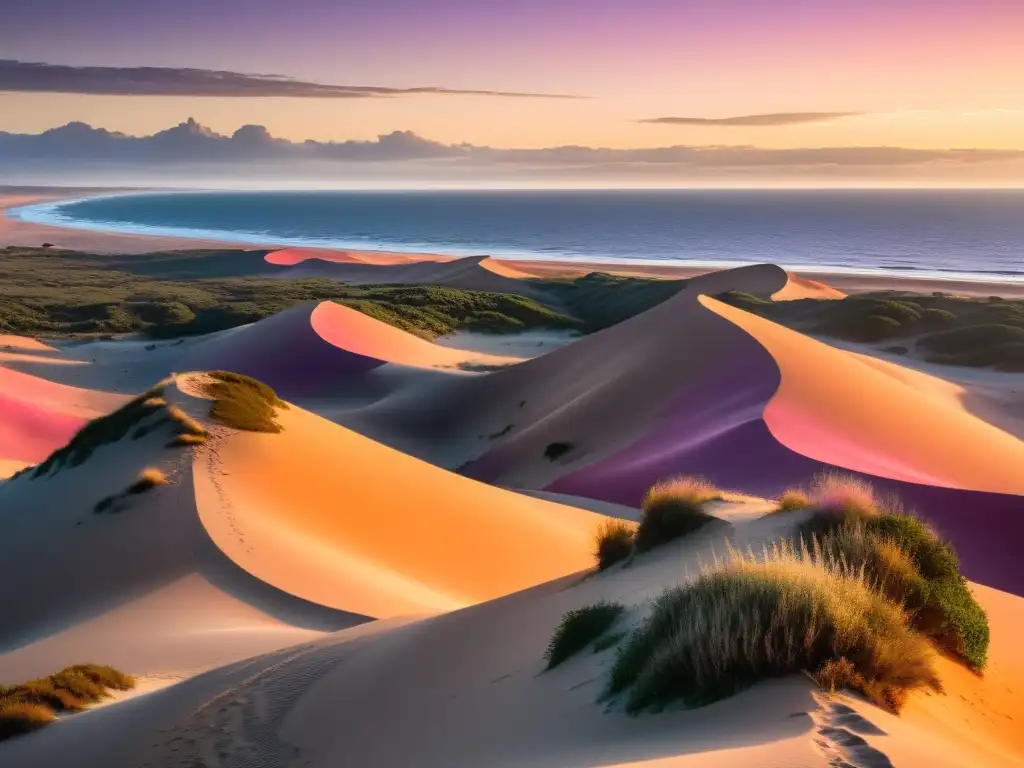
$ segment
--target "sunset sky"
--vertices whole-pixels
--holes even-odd
[[[508,0],[502,3],[461,0],[185,0],[163,3],[119,0],[4,0],[0,37],[0,59],[80,67],[125,68],[154,67],[284,76],[311,84],[400,89],[425,88],[571,96],[575,98],[435,93],[372,95],[360,98],[220,95],[104,95],[90,84],[84,93],[51,93],[58,71],[43,85],[27,83],[20,71],[0,75],[0,131],[34,133],[75,120],[136,135],[159,131],[190,116],[224,134],[250,122],[266,126],[273,135],[294,140],[371,139],[394,130],[409,130],[436,141],[506,148],[536,148],[569,145],[616,148],[741,145],[769,148],[870,147],[1024,149],[1024,0],[713,0]],[[96,77],[117,77],[111,68]]]

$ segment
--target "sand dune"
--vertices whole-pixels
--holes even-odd
[[[376,617],[448,610],[504,594],[586,567],[600,515],[498,489],[455,475],[386,447],[294,407],[278,415],[284,430],[280,435],[238,434],[215,448],[216,463],[205,463],[212,454],[198,454],[195,468],[200,517],[217,546],[245,570],[287,592],[319,604]]]
[[[0,366],[0,461],[5,462],[0,477],[8,476],[26,463],[31,464],[41,461],[51,452],[62,445],[89,419],[106,412],[124,400],[119,396],[66,386]]]
[[[851,696],[823,694],[801,676],[768,681],[705,708],[629,717],[596,703],[614,651],[581,653],[553,671],[543,672],[543,654],[551,632],[564,612],[603,599],[623,601],[640,616],[665,587],[691,577],[724,545],[724,536],[749,547],[785,534],[793,522],[784,517],[751,518],[738,513],[739,523],[702,532],[638,560],[633,566],[583,580],[568,577],[462,610],[418,621],[373,622],[200,676],[130,703],[109,707],[2,746],[4,758],[57,761],[73,753],[80,768],[119,768],[147,764],[169,768],[185,768],[199,764],[326,767],[338,764],[389,766],[611,766],[819,768],[837,764],[906,766],[1019,765],[1020,735],[1006,715],[1016,711],[1004,691],[1022,685],[1007,618],[1022,615],[1022,600],[984,589],[978,594],[1005,642],[992,645],[992,674],[984,679],[950,677],[947,695],[914,694],[903,716],[896,718]],[[118,751],[108,748],[117,733]]]
[[[389,363],[412,367],[456,369],[463,364],[501,365],[517,362],[516,358],[500,357],[439,346],[347,307],[328,301],[291,308],[256,323],[213,335],[190,350],[182,359],[182,367],[197,370],[227,369],[253,376],[270,384],[287,396],[325,392],[348,377],[366,373]]]
[[[374,256],[365,254],[353,255],[348,252],[308,251],[301,249],[271,252],[265,257],[268,262],[282,267],[279,277],[326,277],[356,284],[420,284],[437,285],[472,290],[510,293],[531,296],[537,292],[524,280],[533,276],[524,269],[484,256],[410,259],[391,255]]]
[[[26,475],[0,487],[0,512],[5,534],[0,545],[0,599],[6,610],[0,633],[0,681],[73,663],[88,650],[131,672],[190,673],[377,617],[448,610],[504,594],[587,566],[599,515],[485,486],[420,462],[294,407],[279,415],[286,431],[276,435],[243,433],[213,425],[210,443],[195,450],[168,447],[169,427],[98,448],[83,465],[55,470],[41,479]],[[140,496],[123,496],[108,512],[95,513],[98,501],[126,490],[144,466],[160,467],[172,482]],[[191,376],[166,389],[168,399],[201,419],[207,408]]]

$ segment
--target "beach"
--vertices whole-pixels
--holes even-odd
[[[118,190],[91,188],[57,189],[0,187],[0,248],[10,246],[37,247],[47,242],[59,248],[97,253],[125,254],[144,253],[163,250],[208,249],[277,248],[280,244],[266,243],[241,244],[235,242],[190,238],[128,234],[50,226],[10,219],[4,214],[8,209],[38,203],[105,195]],[[939,291],[968,296],[996,295],[1009,298],[1024,297],[1024,282],[1001,280],[995,275],[971,280],[930,276],[910,276],[879,271],[869,274],[852,274],[810,269],[789,270],[803,279],[826,283],[846,293],[889,290],[927,293]],[[560,276],[581,276],[595,271],[627,276],[663,279],[686,279],[722,268],[673,264],[660,265],[579,261],[502,258],[502,262],[527,276],[545,277]],[[345,249],[354,260],[381,265],[454,260],[459,256],[447,254]]]

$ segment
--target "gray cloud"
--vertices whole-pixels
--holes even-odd
[[[801,124],[809,124],[833,121],[860,115],[856,112],[799,112],[795,113],[771,113],[719,118],[689,117],[660,117],[641,119],[636,122],[647,124],[699,126],[750,127],[776,127]]]
[[[41,92],[75,94],[136,96],[236,97],[275,97],[341,99],[380,98],[423,94],[431,95],[469,95],[514,98],[537,98],[572,99],[581,97],[569,95],[426,87],[400,88],[319,84],[275,75],[249,74],[226,71],[184,68],[74,66],[0,59],[0,92]]]
[[[28,172],[41,168],[89,169],[102,166],[143,169],[179,165],[218,167],[234,165],[246,171],[257,166],[277,169],[283,174],[303,163],[323,166],[324,173],[345,163],[383,167],[389,163],[437,169],[512,172],[662,175],[713,174],[765,170],[812,172],[825,171],[869,172],[873,169],[928,168],[936,170],[1024,160],[1024,150],[960,149],[920,149],[881,146],[772,149],[747,146],[674,146],[632,149],[568,146],[534,149],[508,149],[438,142],[407,131],[395,131],[373,139],[335,142],[291,141],[273,137],[263,125],[244,125],[228,137],[190,120],[150,136],[134,137],[76,122],[38,134],[0,133],[0,161],[3,167]]]

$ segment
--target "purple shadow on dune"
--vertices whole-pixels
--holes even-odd
[[[197,348],[187,361],[192,370],[228,370],[251,376],[271,386],[284,398],[311,397],[329,393],[346,379],[368,372],[383,365],[384,361],[355,353],[333,345],[322,338],[311,325],[311,312],[317,306],[309,304],[292,308],[253,324],[218,334]]]
[[[778,442],[763,419],[763,411],[780,384],[781,374],[772,356],[750,336],[742,354],[723,356],[723,363],[679,394],[650,432],[621,451],[564,476],[549,485],[546,490],[638,507],[647,489],[661,479],[681,474],[705,476],[718,486],[774,499],[787,488],[807,485],[819,472],[838,471],[866,479],[880,492],[894,494],[953,543],[961,557],[963,573],[971,580],[1024,597],[1024,559],[1019,554],[1019,542],[1024,540],[1024,496],[929,486],[854,472],[804,456]]]

